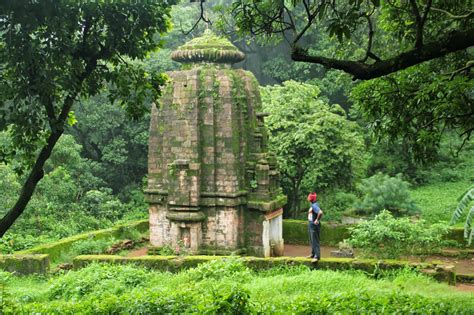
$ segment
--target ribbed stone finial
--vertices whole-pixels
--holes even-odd
[[[215,35],[211,30],[207,29],[202,36],[193,39],[180,47],[175,51],[171,55],[172,60],[183,63],[221,63],[232,64],[241,61],[245,58],[245,54],[243,53],[228,40],[222,37]]]

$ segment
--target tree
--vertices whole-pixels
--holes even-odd
[[[78,122],[68,130],[82,146],[82,156],[101,165],[94,174],[104,180],[115,193],[122,193],[127,186],[134,185],[141,185],[142,179],[147,174],[147,150],[149,119],[149,115],[146,115],[139,120],[131,121],[122,109],[109,102],[105,93],[78,102],[75,112]]]
[[[389,211],[395,216],[403,216],[412,215],[420,211],[412,199],[409,192],[409,183],[402,180],[400,175],[393,177],[379,173],[368,178],[364,179],[357,186],[362,195],[361,200],[354,205],[355,210],[354,211],[356,214],[370,216],[380,213],[384,209]]]
[[[35,1],[19,0],[5,0],[0,3],[0,130],[7,131],[13,141],[8,150],[1,152],[1,160],[8,161],[20,156],[26,157],[31,168],[16,203],[0,221],[0,235],[1,237],[22,213],[31,198],[36,186],[44,175],[43,168],[59,138],[63,134],[66,122],[75,122],[71,109],[78,98],[86,98],[96,94],[108,84],[112,99],[118,99],[132,117],[139,117],[146,109],[146,102],[156,99],[160,94],[160,86],[165,82],[165,76],[156,73],[148,74],[131,60],[143,58],[149,52],[160,46],[154,34],[164,33],[169,28],[169,12],[174,0],[156,1],[139,1],[135,2],[103,0],[96,1],[48,0]]]
[[[410,159],[427,162],[436,160],[443,135],[448,131],[456,133],[462,141],[458,147],[458,151],[469,141],[474,128],[474,113],[472,88],[473,83],[471,74],[462,75],[455,72],[468,59],[464,54],[458,53],[457,55],[432,61],[380,78],[359,83],[352,91],[350,97],[354,103],[353,110],[366,124],[369,130],[378,136],[378,141],[387,138],[392,143],[396,143],[399,138],[403,144],[404,159],[407,164],[411,163]]]
[[[342,70],[352,75],[354,79],[368,80],[386,75],[431,60],[462,50],[474,45],[474,27],[472,21],[474,14],[471,1],[433,0],[389,0],[381,2],[380,0],[355,0],[345,1],[323,0],[316,1],[310,0],[274,1],[270,0],[235,0],[229,10],[235,21],[236,28],[241,35],[266,36],[274,38],[276,34],[281,34],[289,41],[292,48],[292,60],[319,64],[329,68]],[[331,37],[336,36],[340,42],[358,41],[364,38],[365,54],[360,60],[341,59],[337,57],[320,55],[316,50],[308,51],[306,36],[313,28],[326,33]],[[391,35],[389,40],[396,43],[392,50],[387,50],[385,45],[379,41],[385,31]]]
[[[456,132],[465,142],[469,141],[474,130],[474,119],[472,87],[472,53],[468,48],[474,45],[474,31],[472,2],[467,0],[386,0],[354,0],[348,1],[316,0],[271,1],[235,0],[228,11],[233,17],[236,30],[243,37],[250,35],[254,38],[264,38],[272,43],[286,38],[292,49],[292,59],[344,71],[356,79],[365,80],[356,89],[352,101],[356,102],[360,115],[379,139],[388,138],[393,143],[402,138],[408,158],[423,162],[436,159],[441,137],[446,130]],[[328,38],[338,39],[339,45],[333,42],[332,49],[327,49]]]
[[[355,123],[347,120],[344,110],[338,105],[330,105],[319,97],[319,88],[313,85],[291,81],[287,81],[281,86],[271,86],[262,88],[262,101],[264,110],[269,113],[266,123],[270,136],[270,144],[272,151],[276,153],[280,171],[282,172],[282,184],[286,194],[290,197],[290,211],[292,216],[296,216],[298,211],[302,193],[315,189],[320,190],[339,187],[351,187],[353,180],[357,175],[358,164],[361,160],[363,144],[362,138]]]

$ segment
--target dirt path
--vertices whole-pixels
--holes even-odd
[[[311,254],[311,250],[310,246],[298,245],[293,245],[285,244],[284,249],[284,255],[290,257],[303,257],[307,256]],[[338,248],[334,247],[321,246],[321,256],[324,257],[331,257],[330,252],[337,249]]]
[[[147,254],[148,248],[146,247],[142,248],[141,248],[130,251],[127,255],[127,257],[133,257],[146,256]]]
[[[468,284],[460,283],[462,284],[457,284],[455,288],[456,288],[457,291],[466,292],[474,292],[474,284]]]

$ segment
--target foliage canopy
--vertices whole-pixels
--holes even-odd
[[[133,63],[132,59],[145,57],[147,53],[161,46],[155,35],[166,31],[170,25],[168,21],[171,4],[176,1],[147,1],[132,3],[125,1],[93,1],[47,0],[43,1],[7,0],[0,3],[0,131],[7,131],[12,140],[12,146],[3,149],[0,155],[1,161],[9,161],[15,158],[26,158],[31,169],[23,187],[18,201],[0,222],[0,235],[4,234],[23,211],[30,199],[37,184],[44,175],[43,167],[56,143],[64,131],[65,124],[75,120],[71,109],[77,98],[93,96],[108,84],[110,91],[110,99],[118,99],[132,117],[139,117],[146,109],[146,103],[160,96],[160,88],[166,77],[157,73],[148,74],[143,68]]]
[[[239,35],[269,36],[273,38],[277,35],[283,35],[292,45],[292,60],[320,64],[327,67],[345,71],[357,79],[372,79],[392,73],[426,61],[438,58],[452,52],[466,49],[474,44],[474,28],[472,22],[473,13],[470,1],[451,1],[447,0],[429,1],[399,1],[359,0],[343,1],[321,0],[317,1],[307,0],[277,1],[235,0],[229,10],[233,17]],[[359,47],[365,44],[365,55],[359,60],[344,59],[308,52],[306,37],[313,30],[326,33],[330,37],[335,36],[340,41],[355,42]],[[390,50],[386,49],[384,40],[397,43]],[[390,39],[382,37],[384,32],[391,33]]]

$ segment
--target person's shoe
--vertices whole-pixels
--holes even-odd
[[[313,258],[313,255],[307,255],[309,256],[305,256],[305,258]]]
[[[315,263],[319,261],[319,258],[314,257],[311,261],[313,263]]]

